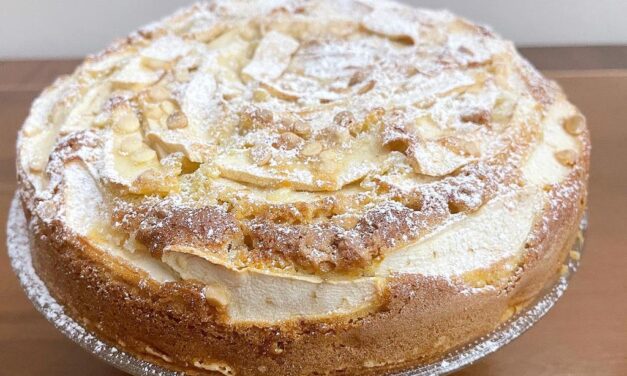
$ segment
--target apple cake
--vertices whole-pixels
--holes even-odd
[[[18,137],[18,192],[28,222],[35,270],[68,314],[104,340],[140,358],[188,374],[267,375],[378,374],[424,364],[493,330],[557,279],[576,237],[585,207],[590,147],[585,119],[555,83],[543,77],[504,40],[490,30],[444,11],[417,9],[387,1],[339,1],[272,0],[201,2],[145,27],[85,60],[71,75],[60,77],[36,99]]]

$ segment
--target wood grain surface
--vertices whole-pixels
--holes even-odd
[[[484,375],[520,376],[525,375],[627,375],[627,47],[527,49],[522,50],[538,67],[561,84],[573,102],[579,106],[588,119],[593,144],[589,207],[590,221],[581,268],[573,278],[566,294],[548,314],[528,332],[508,346],[455,374],[459,376]],[[25,296],[10,268],[6,253],[5,236],[2,232],[0,259],[0,375],[124,375],[95,358],[57,332],[32,306]],[[6,216],[15,187],[14,150],[16,132],[26,116],[31,102],[42,88],[49,84],[57,75],[70,72],[78,62],[74,60],[57,61],[22,61],[0,62],[0,121],[2,132],[0,139],[0,223],[6,223]]]

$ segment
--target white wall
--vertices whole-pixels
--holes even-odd
[[[124,36],[139,26],[161,17],[175,9],[191,2],[190,0],[0,0],[0,58],[65,57],[76,57],[100,50],[114,38]],[[404,0],[406,2],[421,6],[437,8],[447,8],[470,19],[491,25],[501,34],[521,45],[627,44],[627,0]]]

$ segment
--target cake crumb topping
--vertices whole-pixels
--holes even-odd
[[[423,238],[451,220],[474,213],[492,199],[526,185],[521,168],[543,136],[544,117],[561,93],[516,53],[512,45],[485,28],[443,12],[428,11],[385,2],[308,2],[297,0],[250,4],[238,1],[201,3],[140,31],[98,55],[93,56],[60,83],[46,103],[37,103],[20,136],[30,177],[38,184],[41,214],[53,216],[63,202],[49,203],[62,190],[64,166],[71,160],[81,160],[102,189],[110,229],[126,238],[125,244],[145,248],[157,258],[175,246],[193,247],[232,267],[272,268],[319,275],[367,275],[386,254]],[[562,119],[562,130],[575,139],[585,132],[584,118],[571,112]],[[577,169],[581,156],[575,149],[556,150],[553,157],[566,168]]]

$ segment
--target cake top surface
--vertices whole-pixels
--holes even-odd
[[[233,270],[252,269],[326,277],[375,276],[388,255],[399,252],[500,201],[525,202],[531,209],[528,220],[543,208],[542,186],[566,178],[581,149],[573,136],[583,132],[583,119],[564,99],[557,86],[541,77],[511,46],[491,31],[446,12],[417,9],[386,1],[275,1],[216,1],[196,4],[137,32],[88,59],[70,76],[60,79],[39,98],[21,132],[19,162],[39,201],[37,212],[75,224],[74,230],[98,242],[163,259],[172,251],[196,256]],[[549,138],[558,140],[539,156],[538,145]],[[547,136],[547,123],[560,123],[551,136]],[[480,262],[491,262],[493,255],[487,254]],[[497,234],[481,233],[486,239]]]

